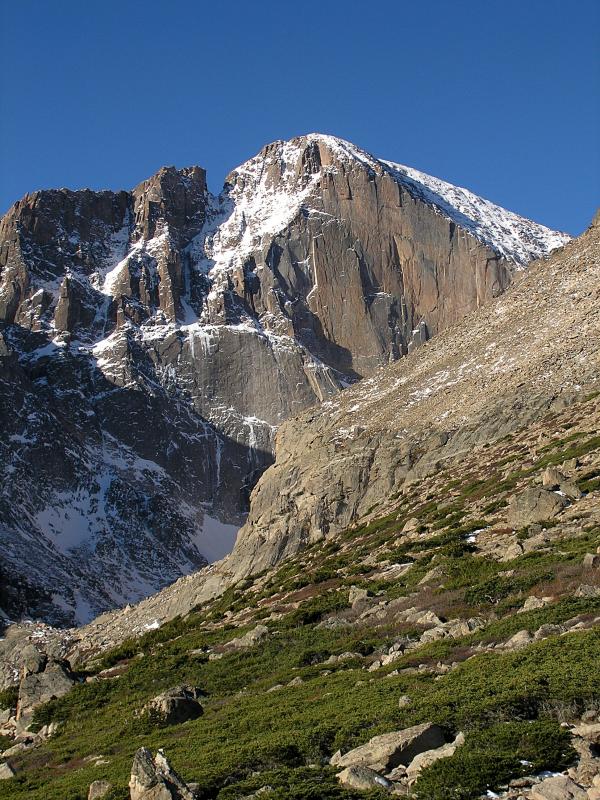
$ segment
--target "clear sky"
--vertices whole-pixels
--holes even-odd
[[[600,72],[599,60],[600,4],[597,0],[312,0],[221,1],[183,0],[4,0],[0,5],[0,214],[27,191],[48,187],[130,188],[165,164],[199,164],[208,170],[209,187],[218,192],[228,171],[258,151],[267,142],[313,131],[331,133],[350,140],[382,158],[398,161],[466,187],[510,209],[555,228],[577,234],[587,226],[599,202]]]

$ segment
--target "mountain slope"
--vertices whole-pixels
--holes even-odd
[[[81,630],[77,637],[92,649],[142,633],[150,624],[162,624],[242,585],[249,576],[260,575],[308,548],[316,555],[342,531],[385,515],[405,492],[418,495],[412,504],[419,508],[419,496],[438,497],[455,472],[466,473],[465,482],[491,480],[503,494],[497,525],[504,530],[499,547],[516,544],[516,534],[506,521],[507,476],[512,478],[515,468],[505,467],[505,441],[514,442],[514,462],[529,464],[529,448],[543,452],[544,441],[554,433],[553,414],[564,412],[568,428],[570,415],[582,422],[585,437],[594,439],[595,417],[586,399],[598,391],[600,227],[596,222],[587,232],[548,259],[531,265],[528,274],[503,297],[472,314],[405,359],[384,369],[329,401],[282,425],[277,435],[277,461],[261,478],[252,496],[248,520],[238,535],[233,552],[220,562],[185,577],[133,607],[103,615]],[[432,480],[434,488],[422,488],[425,479]]]
[[[405,168],[377,160],[352,145],[332,137],[313,135],[272,144],[232,173],[218,199],[207,191],[204,170],[165,168],[130,192],[45,191],[26,196],[0,222],[0,312],[3,339],[1,399],[3,412],[2,569],[11,586],[4,611],[70,623],[85,621],[99,611],[137,599],[226,552],[245,516],[249,492],[272,459],[274,433],[281,422],[406,353],[503,290],[528,259],[544,255],[568,238],[511,214],[466,192]]]

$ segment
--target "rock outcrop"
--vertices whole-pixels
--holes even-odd
[[[131,800],[194,800],[195,795],[183,780],[173,769],[162,751],[158,751],[157,755],[153,758],[151,752],[146,748],[140,748],[135,754],[129,783],[130,795]]]
[[[5,423],[0,441],[3,489],[0,499],[0,569],[8,578],[2,605],[8,615],[28,614],[64,623],[83,622],[104,609],[135,600],[227,553],[246,512],[249,494],[273,457],[275,431],[284,420],[334,396],[341,388],[424,344],[466,314],[502,292],[530,259],[543,256],[568,239],[460,189],[406,167],[379,160],[348,143],[328,136],[311,135],[270,145],[230,174],[220,197],[210,195],[202,168],[165,168],[130,192],[52,190],[33,193],[16,203],[0,223],[0,412]]]
[[[199,717],[204,712],[199,700],[203,693],[196,687],[184,685],[175,687],[159,694],[147,703],[142,710],[142,714],[162,725],[173,725],[180,724]]]
[[[16,715],[17,721],[23,722],[30,719],[35,708],[51,700],[62,696],[68,693],[75,683],[75,679],[67,662],[52,659],[48,660],[44,658],[30,668],[24,667],[20,682]]]
[[[418,754],[443,746],[445,742],[443,733],[439,727],[428,722],[414,727],[388,733],[373,737],[367,743],[344,754],[337,753],[332,757],[330,762],[333,766],[346,768],[356,766],[367,767],[377,772],[387,773],[400,765],[408,766]]]

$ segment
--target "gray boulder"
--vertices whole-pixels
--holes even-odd
[[[554,492],[541,488],[533,487],[525,490],[519,494],[513,496],[510,501],[507,516],[508,524],[517,529],[553,518],[563,510],[568,503],[565,497]]]
[[[89,788],[87,800],[100,800],[108,794],[113,787],[111,783],[105,780],[94,780]]]
[[[441,728],[429,722],[403,730],[392,732],[374,737],[365,744],[342,755],[339,751],[331,758],[330,763],[334,766],[344,767],[357,766],[364,766],[387,773],[399,765],[408,765],[419,753],[440,747],[446,743]]]
[[[131,800],[195,800],[193,792],[182,779],[173,769],[162,751],[158,751],[156,757],[152,758],[152,753],[146,748],[141,748],[135,753],[129,785]]]
[[[342,785],[355,789],[363,791],[374,789],[385,789],[389,791],[393,788],[393,784],[383,776],[370,768],[356,765],[348,767],[335,776]]]
[[[148,702],[142,709],[142,713],[158,721],[163,724],[170,725],[180,724],[192,719],[196,719],[203,714],[203,709],[198,699],[203,693],[196,687],[181,685],[161,693]]]

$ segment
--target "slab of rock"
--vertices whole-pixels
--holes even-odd
[[[383,776],[377,772],[367,767],[359,766],[350,766],[345,769],[336,776],[339,782],[343,785],[355,789],[365,791],[376,788],[377,789],[383,788],[389,791],[393,788],[393,784]]]
[[[156,757],[152,758],[152,753],[146,748],[141,748],[135,753],[129,785],[131,800],[195,800],[193,792],[170,765],[162,750],[158,751]]]
[[[531,800],[588,800],[587,791],[566,776],[561,775],[555,777],[549,778],[543,781],[532,788],[530,796]]]
[[[564,509],[568,503],[564,497],[554,492],[541,488],[533,487],[525,490],[519,494],[513,496],[510,500],[507,515],[508,524],[517,529],[539,522],[545,521],[554,517]]]
[[[105,780],[94,780],[89,788],[87,800],[100,800],[108,794],[113,787],[111,783]]]
[[[180,724],[192,719],[196,719],[203,714],[203,708],[197,699],[203,694],[197,687],[182,685],[170,689],[158,695],[143,706],[142,713],[158,719],[162,723],[168,725]]]
[[[439,747],[446,743],[441,729],[436,725],[429,723],[424,723],[404,730],[396,731],[374,737],[365,744],[342,755],[339,751],[331,758],[330,763],[334,766],[346,767],[355,766],[378,767],[385,773],[400,765],[408,765],[419,753]]]

